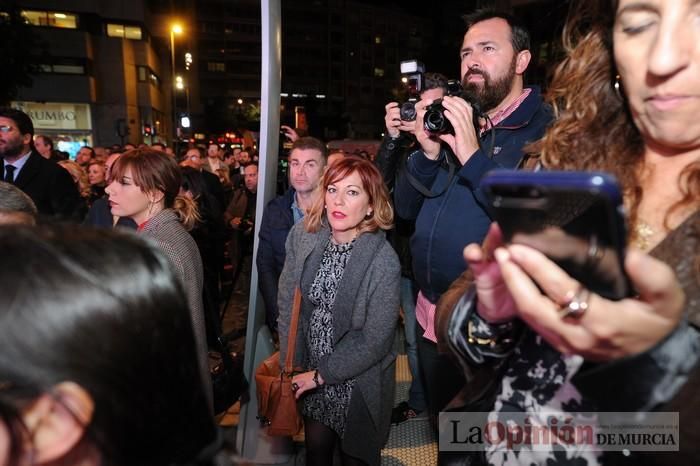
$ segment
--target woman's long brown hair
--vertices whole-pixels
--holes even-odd
[[[614,0],[579,0],[571,3],[569,17],[563,32],[563,42],[566,58],[556,67],[547,97],[554,110],[555,120],[542,139],[526,149],[540,154],[543,165],[550,169],[575,170],[602,170],[614,174],[620,182],[628,208],[630,225],[636,225],[638,218],[638,208],[644,193],[641,184],[644,145],[641,134],[633,122],[622,87],[618,93],[613,86],[617,74],[613,58],[612,31],[618,2]],[[700,161],[686,166],[678,182],[683,197],[666,213],[666,227],[670,215],[674,212],[700,203]]]

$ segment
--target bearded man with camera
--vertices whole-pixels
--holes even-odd
[[[448,404],[464,384],[462,373],[447,356],[438,353],[434,328],[435,304],[449,286],[466,269],[462,251],[467,244],[482,242],[492,221],[486,208],[487,204],[479,188],[480,179],[492,168],[519,168],[524,158],[523,146],[541,137],[552,117],[536,87],[524,87],[523,75],[531,60],[529,34],[517,19],[508,14],[487,10],[480,10],[464,17],[467,28],[460,53],[461,90],[450,87],[450,92],[440,100],[424,99],[415,104],[416,117],[413,132],[419,147],[410,154],[396,180],[394,198],[397,215],[407,219],[415,219],[415,232],[411,240],[414,276],[419,289],[416,307],[417,329],[422,338],[418,338],[418,353],[433,426],[439,412]]]

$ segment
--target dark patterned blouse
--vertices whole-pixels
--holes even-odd
[[[334,349],[333,344],[334,337],[333,328],[333,310],[337,290],[342,277],[354,243],[334,244],[330,238],[323,253],[321,264],[310,289],[308,297],[315,307],[312,313],[306,338],[307,353],[309,357],[309,370],[317,369],[320,360],[324,355],[332,353]],[[325,384],[317,389],[308,392],[303,401],[302,414],[331,428],[342,438],[354,382],[353,378],[338,384]]]

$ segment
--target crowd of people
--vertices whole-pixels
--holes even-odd
[[[74,160],[62,160],[48,137],[34,134],[31,118],[19,110],[0,108],[0,155],[3,159],[0,211],[0,275],[4,289],[0,303],[0,464],[200,464],[213,461],[218,445],[206,351],[218,334],[225,257],[232,263],[231,281],[246,290],[252,261],[256,261],[266,323],[285,357],[295,291],[302,291],[292,388],[305,424],[306,464],[378,465],[391,425],[425,414],[437,433],[440,412],[487,412],[491,421],[507,422],[516,413],[529,414],[529,422],[546,427],[554,417],[577,419],[598,412],[634,412],[641,423],[651,411],[679,411],[678,452],[606,451],[557,440],[548,448],[513,448],[498,441],[477,451],[438,452],[439,464],[698,464],[700,457],[697,423],[700,340],[700,112],[700,10],[694,0],[591,0],[573,2],[563,35],[564,57],[555,69],[545,92],[524,82],[531,57],[529,32],[517,18],[502,12],[481,9],[468,15],[460,53],[461,93],[453,94],[444,75],[427,73],[412,118],[405,117],[397,101],[385,105],[386,133],[377,155],[329,153],[323,142],[284,126],[281,131],[292,141],[286,189],[256,213],[258,156],[249,150],[225,151],[216,143],[175,154],[163,145],[81,149]],[[479,182],[493,169],[604,171],[617,177],[624,200],[628,230],[624,266],[634,296],[614,301],[594,293],[536,247],[506,242]],[[407,400],[395,405],[395,333],[402,320],[412,381]],[[451,130],[426,132],[425,117],[439,103]],[[58,221],[84,225],[55,226]]]

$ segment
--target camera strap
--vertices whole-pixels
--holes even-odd
[[[482,145],[481,137],[477,138],[480,150],[490,159],[494,158],[495,136],[495,127],[492,122],[491,118],[486,114],[481,115],[486,121],[489,127],[488,131],[490,131],[491,139],[488,151],[485,151]]]
[[[405,175],[412,186],[422,195],[427,198],[435,198],[441,196],[449,187],[455,174],[457,164],[452,160],[449,151],[446,155],[445,160],[448,170],[448,177],[445,185],[437,194],[427,188],[417,179],[413,176],[407,168],[404,171]]]

